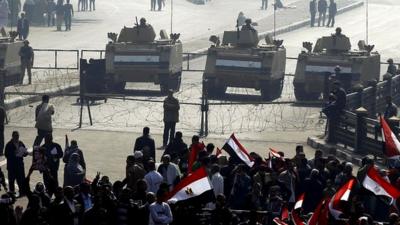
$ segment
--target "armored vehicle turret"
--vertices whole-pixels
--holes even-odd
[[[253,88],[261,91],[261,95],[264,100],[272,100],[280,97],[282,90],[285,71],[286,57],[286,50],[282,45],[282,41],[272,41],[267,35],[266,44],[260,45],[257,31],[250,26],[244,25],[240,31],[224,31],[222,44],[216,36],[212,36],[210,39],[214,44],[208,49],[207,58],[203,79],[204,89],[209,97],[219,97],[223,95],[228,87],[232,87]]]
[[[160,85],[160,91],[166,93],[167,89],[179,90],[180,86],[182,67],[182,45],[179,40],[179,34],[171,34],[169,38],[164,30],[160,30],[160,39],[156,39],[156,35],[152,26],[146,23],[143,17],[139,23],[133,27],[124,27],[118,35],[114,33],[109,33],[108,36],[112,40],[106,47],[105,59],[106,61],[106,76],[109,77],[110,85],[114,91],[121,91],[125,89],[126,82],[150,82]]]
[[[329,36],[325,36],[318,39],[313,50],[311,42],[304,42],[303,47],[307,50],[301,52],[298,57],[297,65],[293,83],[295,96],[297,100],[302,101],[318,100],[322,93],[327,94],[331,85],[332,81],[337,80],[341,82],[346,91],[350,91],[355,85],[360,84],[365,85],[372,80],[379,80],[380,72],[380,55],[376,52],[372,52],[373,46],[367,45],[362,40],[358,44],[359,50],[351,50],[351,46],[350,39],[341,33],[341,29],[337,28],[336,33]]]

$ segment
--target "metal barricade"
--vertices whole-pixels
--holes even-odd
[[[79,68],[79,50],[73,50],[55,49],[34,49],[35,54],[36,53],[41,52],[47,52],[54,53],[54,64],[55,65],[51,66],[51,62],[49,66],[38,65],[34,64],[35,65],[31,68],[34,69],[65,69],[78,70]],[[70,62],[74,61],[73,64],[75,65],[71,66],[66,66],[61,63],[61,67],[60,64],[59,60],[60,56],[59,57],[60,53],[75,53],[73,54],[75,58],[75,59]],[[35,61],[36,63],[41,60],[38,60],[37,53],[35,56]],[[45,60],[46,63],[50,61]]]

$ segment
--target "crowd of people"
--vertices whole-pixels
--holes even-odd
[[[247,224],[272,224],[276,221],[284,222],[279,224],[297,224],[289,217],[284,216],[286,210],[293,215],[299,215],[301,221],[306,221],[320,209],[321,200],[333,198],[340,192],[345,184],[351,181],[355,184],[350,193],[347,201],[340,202],[342,213],[339,219],[327,213],[326,223],[318,223],[322,225],[339,224],[375,224],[379,221],[393,225],[400,224],[396,201],[391,201],[368,190],[364,184],[367,172],[374,167],[389,186],[400,190],[400,164],[398,160],[386,168],[376,166],[373,159],[365,157],[360,168],[356,171],[352,163],[339,160],[334,154],[324,155],[322,151],[316,150],[313,158],[307,158],[302,145],[296,145],[294,157],[288,159],[283,152],[271,149],[267,155],[260,155],[254,152],[247,153],[251,164],[245,162],[242,155],[235,155],[224,146],[225,154],[212,143],[204,144],[197,135],[193,136],[190,144],[185,143],[183,133],[179,131],[170,136],[170,127],[165,138],[169,141],[156,157],[156,145],[149,128],[145,127],[142,135],[136,139],[131,155],[126,156],[125,179],[112,181],[109,177],[98,172],[93,180],[85,175],[90,166],[85,160],[85,152],[78,145],[77,140],[67,141],[64,149],[53,141],[51,118],[55,110],[49,102],[49,96],[43,96],[43,102],[36,107],[36,126],[38,133],[33,145],[33,164],[25,176],[24,158],[29,155],[26,144],[21,141],[18,131],[13,131],[11,139],[6,145],[4,154],[7,159],[8,188],[5,184],[4,172],[0,171],[0,184],[7,192],[0,197],[0,224],[11,225],[42,225],[46,224],[85,225],[119,225],[132,224],[155,225],[178,224],[202,224],[222,225]],[[184,200],[173,203],[169,201],[170,194],[188,183],[187,178],[203,168],[207,173],[214,197],[193,201]],[[166,110],[179,111],[171,93],[167,98]],[[30,186],[31,174],[40,174],[44,180],[35,184],[32,190]],[[21,208],[16,197],[26,196],[28,200],[26,208]],[[64,166],[63,182],[59,182],[58,174],[63,162]],[[188,197],[193,191],[189,189],[185,191]],[[18,185],[18,195],[15,186],[15,180]],[[301,197],[302,203],[300,208],[298,204]]]

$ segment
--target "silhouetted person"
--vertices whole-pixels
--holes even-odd
[[[89,3],[89,10],[92,11],[92,10],[95,11],[95,0],[90,0]]]
[[[387,73],[391,74],[392,75],[396,75],[397,73],[397,69],[392,58],[390,58],[387,60],[388,66]]]
[[[29,27],[30,27],[28,19],[26,18],[24,13],[21,13],[21,17],[22,18],[18,19],[17,26],[17,30],[19,37],[19,39],[24,40],[28,37],[29,33]]]
[[[315,19],[317,8],[316,0],[312,0],[311,2],[310,0],[309,8],[311,20],[310,18],[310,26],[313,27],[314,27],[315,21]]]
[[[22,85],[25,75],[25,70],[27,71],[28,77],[28,84],[31,84],[32,82],[32,74],[31,69],[33,65],[34,61],[34,52],[31,46],[29,46],[29,42],[28,40],[24,40],[24,46],[21,47],[19,51],[19,54],[21,62],[21,73],[22,77],[21,79],[21,83]]]
[[[328,6],[326,0],[319,0],[318,3],[318,11],[319,15],[318,22],[318,26],[321,26],[321,18],[322,20],[322,26],[326,26],[325,25],[326,14]]]
[[[43,95],[42,98],[42,103],[37,106],[35,112],[35,116],[36,122],[35,126],[37,129],[38,134],[34,142],[34,146],[40,146],[41,143],[45,136],[49,134],[52,134],[52,118],[51,118],[55,111],[54,110],[54,106],[48,103],[50,98],[48,95]]]
[[[335,0],[330,0],[329,11],[329,16],[328,20],[327,27],[333,27],[335,24],[335,17],[337,13],[337,4],[333,1]]]
[[[64,6],[64,15],[65,27],[66,27],[65,29],[66,31],[71,30],[71,25],[72,17],[74,14],[74,12],[72,4],[70,4],[70,0],[67,0],[67,2]]]

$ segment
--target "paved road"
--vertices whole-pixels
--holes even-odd
[[[274,104],[276,105],[243,105],[211,106],[210,113],[210,131],[212,135],[224,137],[234,131],[259,139],[265,138],[273,131],[290,131],[294,132],[305,131],[321,131],[324,127],[319,118],[319,108],[291,106]],[[98,103],[91,107],[94,120],[94,127],[84,126],[88,129],[117,130],[122,131],[140,131],[143,126],[149,125],[158,133],[162,133],[162,109],[160,103],[155,103],[150,101],[160,101],[164,98],[157,96],[156,92],[147,92],[147,94],[155,94],[151,97],[134,97],[134,99],[146,100],[142,102],[127,100],[111,100],[106,104]],[[400,6],[396,1],[388,1],[391,5],[386,5],[374,0],[369,6],[374,9],[370,14],[370,43],[376,44],[376,49],[382,53],[382,58],[397,57],[397,31],[384,25],[390,23],[395,19],[384,16],[387,12],[392,13],[395,18],[400,17],[395,13]],[[320,35],[329,35],[335,29],[322,27],[323,28],[305,28],[277,37],[283,39],[289,56],[296,56],[301,49],[302,41],[315,41]],[[364,9],[360,8],[345,14],[337,18],[337,25],[343,27],[343,33],[351,38],[353,46],[365,36],[364,15]],[[76,128],[79,114],[79,107],[74,104],[76,98],[58,98],[53,100],[57,108],[57,113],[55,117],[55,126],[61,128]],[[199,104],[201,93],[201,73],[184,73],[183,84],[181,90],[177,95],[181,102]],[[181,112],[181,121],[177,128],[190,133],[197,133],[200,126],[200,107],[196,105],[183,105]],[[32,124],[34,118],[26,116],[33,114],[33,108],[23,107],[10,112],[10,121],[13,126]],[[278,101],[294,100],[290,76],[286,80],[283,95]],[[258,100],[258,92],[246,89],[229,88],[227,92],[245,94],[249,93],[256,95],[249,100]],[[204,58],[200,58],[190,63],[195,69],[204,67]],[[158,91],[158,86],[150,85],[129,85],[132,89],[145,88],[151,88]],[[288,61],[287,73],[294,72],[295,61]],[[88,120],[87,113],[84,118],[87,125]]]

